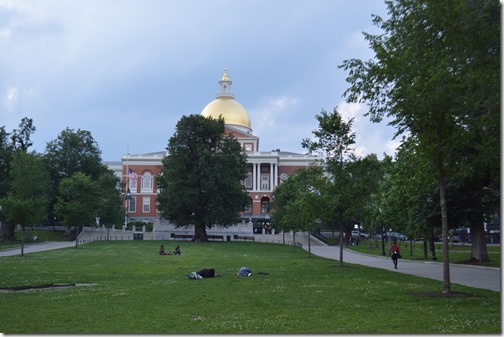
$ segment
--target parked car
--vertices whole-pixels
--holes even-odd
[[[353,230],[352,229],[351,234],[353,240],[368,239],[369,237],[369,235],[365,233],[361,232],[358,230]]]
[[[387,232],[385,237],[388,239],[389,237],[391,241],[404,241],[408,240],[407,236],[402,234],[398,232]]]

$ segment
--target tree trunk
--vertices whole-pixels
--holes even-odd
[[[201,223],[199,223],[195,225],[195,230],[194,241],[197,242],[207,242],[208,240],[207,234],[206,231],[206,225]]]
[[[5,224],[4,222],[3,227],[3,241],[14,241],[16,240],[15,233],[15,225],[11,224]]]
[[[442,231],[443,253],[443,293],[447,294],[451,292],[449,261],[448,230],[448,214],[446,202],[446,183],[444,173],[442,166],[443,161],[440,161],[440,166],[438,166],[439,172],[439,188],[440,200],[442,223]]]
[[[471,260],[480,262],[489,260],[486,244],[487,240],[485,235],[483,214],[481,212],[477,212],[471,219],[471,231],[472,245]],[[481,209],[481,197],[477,197],[472,200],[474,205],[473,204],[473,209]]]

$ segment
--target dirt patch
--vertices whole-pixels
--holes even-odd
[[[92,285],[94,284],[44,284],[42,285],[34,285],[22,286],[14,287],[0,288],[0,293],[11,292],[28,291],[40,289],[59,288],[66,288],[78,286],[83,286]]]
[[[451,292],[447,293],[439,292],[419,292],[417,293],[411,293],[412,296],[427,297],[442,297],[446,298],[461,297],[479,297],[478,295],[460,292]]]

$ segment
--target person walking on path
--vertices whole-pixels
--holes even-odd
[[[399,256],[400,258],[399,247],[395,241],[394,241],[392,246],[391,246],[389,250],[389,255],[392,251],[392,260],[394,264],[395,269],[398,269],[397,265],[398,261]]]

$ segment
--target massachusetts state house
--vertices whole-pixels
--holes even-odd
[[[201,116],[216,118],[222,115],[224,119],[226,132],[233,134],[242,146],[247,155],[247,177],[243,182],[250,198],[250,205],[243,209],[242,215],[243,223],[252,221],[255,230],[263,230],[269,226],[272,194],[276,186],[280,184],[298,169],[309,166],[318,160],[318,156],[289,152],[278,149],[271,151],[261,151],[259,147],[259,138],[253,134],[250,116],[247,110],[235,98],[231,90],[232,83],[225,69],[219,82],[220,90],[215,99],[207,104],[201,112]],[[124,201],[127,212],[127,221],[132,222],[141,221],[161,224],[167,220],[162,220],[156,206],[156,197],[158,192],[155,179],[162,166],[162,158],[167,155],[166,151],[155,152],[140,154],[127,154],[121,158],[121,162],[105,162],[129,187],[130,199]]]

